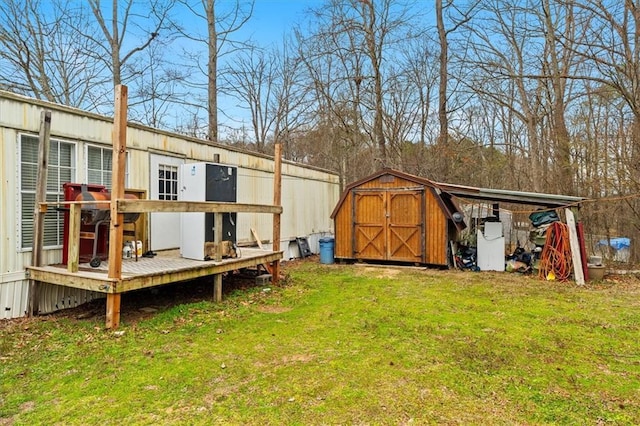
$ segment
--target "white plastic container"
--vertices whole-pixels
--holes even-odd
[[[132,250],[131,243],[129,242],[125,242],[125,244],[123,248],[122,255],[123,259],[130,259],[132,256]]]

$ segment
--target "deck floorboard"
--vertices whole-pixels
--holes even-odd
[[[69,272],[63,264],[37,267],[28,267],[29,278],[42,282],[108,293],[119,293],[203,277],[246,268],[268,263],[282,259],[282,252],[278,252],[249,248],[241,248],[238,258],[231,258],[223,259],[219,262],[194,260],[180,257],[177,250],[162,252],[153,257],[142,257],[122,260],[122,276],[120,280],[108,277],[108,261],[104,261],[97,267],[92,267],[87,263],[80,263],[78,272]]]

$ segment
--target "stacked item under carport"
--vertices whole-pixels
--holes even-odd
[[[529,219],[531,223],[531,229],[529,233],[529,240],[533,247],[529,252],[519,245],[510,256],[507,256],[506,269],[507,272],[519,272],[523,273],[538,272],[538,268],[542,252],[547,240],[548,232],[553,223],[559,221],[560,219],[555,211],[538,211],[529,215]]]
[[[530,266],[533,268],[534,272],[538,271],[539,262],[544,246],[547,241],[548,231],[553,223],[560,221],[560,219],[556,212],[552,210],[548,210],[544,211],[535,212],[529,215],[532,227],[529,238],[531,243],[535,246],[532,251]]]

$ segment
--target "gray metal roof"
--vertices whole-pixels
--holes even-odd
[[[482,188],[442,183],[434,183],[437,188],[454,196],[461,198],[499,202],[507,202],[511,203],[532,205],[553,208],[565,207],[571,205],[577,205],[586,200],[584,197],[519,191]]]

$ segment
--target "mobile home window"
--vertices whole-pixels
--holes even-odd
[[[112,147],[103,148],[98,146],[88,145],[87,148],[87,183],[103,185],[111,191],[112,183],[112,161],[113,151]],[[125,187],[128,180],[128,154],[127,152],[125,163]]]
[[[87,183],[103,185],[111,190],[112,155],[112,149],[106,149],[94,146],[87,146]]]
[[[35,205],[35,198],[38,163],[38,148],[39,142],[38,137],[29,135],[20,135],[20,175],[21,227],[21,248],[30,248],[33,240],[33,216]],[[64,197],[62,190],[62,184],[66,182],[74,182],[76,173],[75,144],[51,139],[49,153],[46,192],[46,202],[62,201]],[[63,214],[53,209],[49,209],[44,218],[43,246],[62,246],[63,236]]]

